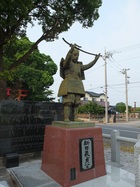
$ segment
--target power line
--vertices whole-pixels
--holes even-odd
[[[105,87],[103,86],[98,86],[100,87],[96,87],[87,89],[88,90],[93,90]]]
[[[120,83],[116,84],[108,85],[109,87],[120,86],[122,85],[123,86],[126,84],[124,83]],[[90,88],[87,90],[93,90],[105,87],[103,86],[99,86],[97,87]],[[140,83],[140,81],[135,81],[137,82],[129,82],[129,86],[131,84],[135,84]]]
[[[108,63],[112,69],[114,69],[118,72],[120,73],[120,69],[122,68],[115,67],[115,69],[112,65],[111,67],[111,64]],[[115,65],[114,63],[113,65]]]
[[[139,88],[140,86],[133,86],[135,87],[130,87],[130,89],[135,88]]]
[[[88,73],[88,74],[97,70],[102,68],[103,67],[105,66],[103,65],[94,69],[89,70]]]
[[[121,83],[117,84],[109,85],[110,86],[117,86],[120,85],[118,86],[123,85],[126,83]],[[129,84],[135,84],[140,83],[140,81],[135,81],[137,82],[129,82]]]
[[[119,51],[121,53],[123,51],[127,51],[134,50],[138,48],[140,48],[140,43],[136,44],[128,46],[123,47],[113,50],[112,49],[112,53],[114,51]]]
[[[140,56],[136,56],[138,57],[133,57],[125,59],[119,60],[120,61],[132,60],[133,59],[140,58]]]
[[[120,93],[125,93],[123,92],[113,88],[112,87],[108,85],[108,87]]]
[[[140,48],[140,43],[136,44],[124,47],[113,50],[112,49],[112,53],[115,53],[113,54],[117,53],[128,52],[126,51],[134,50]],[[140,58],[140,56],[137,56],[128,58],[124,59],[121,59],[116,61],[112,58],[116,63],[117,61],[117,63],[121,61],[125,61],[135,59]],[[123,68],[122,65],[119,64],[120,67],[116,67],[119,69],[121,66],[121,70]],[[114,64],[112,65],[116,65],[118,64]]]
[[[113,62],[110,58],[110,62],[114,65],[114,67],[109,64],[111,63],[108,63],[112,69],[115,69],[117,71],[121,71],[119,70],[123,68],[123,66],[119,64],[118,63],[118,62],[123,61],[125,61],[135,59],[140,58],[140,56],[136,56],[138,57],[133,57],[125,59],[117,60],[117,61],[112,58],[113,60]],[[115,62],[117,63],[114,63]]]
[[[120,83],[118,84],[108,85],[111,86],[117,86],[124,85],[124,83]]]
[[[140,83],[140,81],[135,81],[137,82],[129,82],[129,84],[135,84]]]

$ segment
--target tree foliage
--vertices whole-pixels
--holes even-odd
[[[97,102],[90,102],[88,103],[83,105],[78,108],[78,112],[81,113],[82,113],[89,114],[87,113],[94,114],[103,114],[104,112],[104,108],[96,103]]]
[[[95,20],[97,20],[99,16],[98,11],[99,7],[101,6],[102,2],[101,0],[86,0],[88,1],[82,0],[53,0],[26,0],[22,1],[16,0],[0,0],[0,13],[1,11],[0,20],[0,72],[5,72],[5,65],[7,67],[5,74],[6,77],[9,72],[8,71],[13,71],[19,65],[25,61],[28,63],[27,59],[31,53],[35,50],[40,42],[44,40],[48,41],[52,41],[58,37],[61,32],[67,31],[71,27],[73,23],[77,21],[81,23],[83,27],[87,28],[93,26]],[[10,63],[4,64],[5,60],[3,59],[4,55],[4,48],[9,42],[12,43],[15,37],[21,37],[26,36],[26,31],[28,24],[34,25],[35,23],[39,24],[42,28],[42,35],[38,38],[36,42],[31,44],[27,51],[24,51],[24,53],[16,53]],[[5,97],[6,93],[4,91],[6,87],[6,83],[4,78],[0,80],[0,100]]]
[[[116,104],[116,111],[122,113],[124,113],[126,109],[126,107],[125,103],[121,102],[120,102]]]
[[[16,93],[18,89],[25,89],[29,90],[28,96],[27,98],[31,100],[44,100],[48,99],[48,94],[52,95],[52,91],[47,90],[48,86],[49,86],[53,84],[53,76],[56,72],[57,71],[57,67],[55,63],[53,61],[50,56],[46,56],[45,54],[40,53],[38,49],[36,48],[28,58],[14,70],[9,72],[7,70],[11,63],[21,56],[25,54],[32,44],[32,42],[30,42],[28,38],[24,37],[20,39],[16,38],[11,44],[10,42],[5,45],[4,50],[4,63],[5,67],[4,68],[4,72],[0,74],[0,76],[7,77],[6,81],[8,86],[13,90],[10,91]],[[14,99],[17,95],[11,94],[11,95]],[[6,76],[5,75],[6,72],[8,72]]]
[[[140,112],[140,107],[137,107],[133,110],[136,112]]]

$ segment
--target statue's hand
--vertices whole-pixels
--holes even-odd
[[[101,56],[100,52],[99,55],[98,53],[95,57],[96,62]]]
[[[76,44],[71,44],[70,47],[71,47],[71,51],[75,50],[73,49],[76,48]]]

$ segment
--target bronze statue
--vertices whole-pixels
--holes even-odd
[[[80,101],[81,97],[84,97],[85,93],[84,87],[82,81],[83,80],[85,79],[84,72],[86,70],[90,68],[96,63],[100,56],[100,54],[96,55],[95,54],[95,59],[91,62],[89,64],[83,65],[83,63],[78,61],[79,53],[79,51],[75,43],[74,45],[70,44],[71,48],[67,54],[65,59],[63,58],[61,59],[60,66],[60,76],[64,79],[61,84],[59,90],[58,95],[59,97],[62,96],[64,108],[64,121],[76,121],[77,120],[78,106],[80,105]],[[72,120],[71,120],[71,116],[73,116]]]

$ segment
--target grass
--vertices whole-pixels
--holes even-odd
[[[134,152],[134,145],[131,143],[120,143],[120,150],[124,152],[127,152],[133,154]],[[111,142],[108,140],[104,140],[103,144],[104,142],[104,149],[107,148],[111,148]]]

